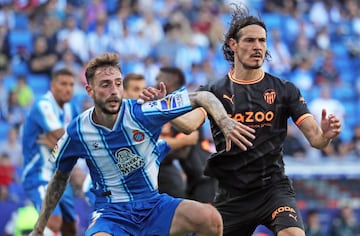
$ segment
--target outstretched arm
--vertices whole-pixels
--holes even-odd
[[[302,131],[312,147],[319,149],[325,148],[331,141],[331,140],[339,135],[341,131],[341,123],[339,119],[335,115],[331,114],[327,117],[326,111],[324,108],[322,111],[322,116],[320,125],[316,122],[314,118],[309,117],[303,121],[299,128]]]
[[[240,148],[245,151],[248,147],[252,147],[252,143],[246,138],[254,139],[255,130],[245,125],[235,121],[228,117],[224,107],[214,94],[206,91],[190,92],[190,99],[194,108],[201,107],[214,118],[224,135],[226,140],[226,150],[229,151],[231,147],[231,140]],[[197,129],[203,122],[205,118],[205,115],[202,109],[195,109],[192,111],[187,113],[182,116],[178,117],[172,121],[172,124],[180,131],[188,134]],[[166,85],[161,81],[159,89],[151,87],[144,90],[140,96],[139,103],[150,101],[162,98],[166,95]]]
[[[251,147],[252,143],[245,137],[252,139],[256,138],[254,137],[255,130],[238,122],[234,120],[228,116],[226,111],[219,99],[215,95],[210,92],[206,91],[198,91],[196,92],[190,92],[189,95],[191,103],[194,108],[198,107],[202,107],[210,114],[221,130],[224,135],[226,142],[226,151],[229,151],[231,148],[231,141],[235,143],[239,147],[243,150],[247,150],[247,147]]]
[[[42,208],[38,219],[34,227],[34,230],[31,235],[34,236],[42,236],[48,220],[52,212],[59,201],[66,187],[68,179],[69,179],[70,173],[65,173],[58,170],[57,170],[51,180],[47,188],[47,190],[45,198],[42,204]]]

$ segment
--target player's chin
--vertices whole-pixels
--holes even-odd
[[[120,109],[120,105],[116,106],[111,106],[105,109],[104,112],[111,115],[116,114],[118,113]]]

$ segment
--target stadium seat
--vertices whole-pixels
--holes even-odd
[[[49,76],[45,75],[29,74],[27,77],[27,82],[28,84],[33,90],[35,98],[36,98],[44,94],[49,90],[50,86],[50,80]]]
[[[28,17],[25,12],[16,12],[15,15],[15,30],[28,30],[29,28],[29,21]]]
[[[9,200],[5,200],[7,201],[0,201],[1,216],[0,219],[0,229],[1,235],[3,235],[5,228],[5,227],[7,223],[11,217],[12,213],[19,208],[19,207],[23,205],[21,203]]]
[[[17,84],[17,80],[15,76],[11,75],[5,75],[3,79],[3,86],[9,91],[13,89],[16,85]]]
[[[0,121],[0,141],[3,141],[7,139],[7,135],[9,128],[10,130],[10,126],[7,122],[3,121]]]
[[[31,52],[32,48],[32,43],[33,45],[32,38],[32,34],[30,31],[26,30],[14,30],[9,33],[9,38],[11,50],[12,55],[15,55],[19,47],[25,47],[28,52]]]

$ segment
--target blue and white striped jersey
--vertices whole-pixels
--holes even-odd
[[[79,158],[85,158],[92,180],[92,190],[96,197],[96,203],[107,203],[124,202],[145,199],[157,192],[157,181],[159,165],[170,149],[164,140],[158,140],[163,124],[191,110],[190,100],[187,92],[179,92],[169,95],[161,100],[140,104],[133,100],[124,99],[121,106],[118,116],[113,128],[109,129],[103,126],[94,123],[91,117],[94,111],[93,107],[84,112],[70,124],[65,135],[60,139],[53,151],[53,159],[58,170],[69,173]]]
[[[22,141],[24,164],[24,169],[22,179],[24,188],[27,189],[46,183],[50,180],[54,170],[54,165],[49,160],[52,151],[47,147],[36,143],[39,135],[62,128],[67,128],[66,127],[74,117],[78,114],[77,111],[73,105],[69,103],[64,104],[63,108],[59,107],[55,100],[52,93],[49,91],[41,97],[35,102],[25,120],[23,130]]]

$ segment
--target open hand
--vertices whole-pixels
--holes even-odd
[[[246,151],[248,147],[252,147],[253,143],[248,140],[248,138],[253,139],[255,139],[255,130],[245,125],[234,120],[229,117],[224,118],[220,123],[221,129],[225,137],[226,143],[226,151],[230,151],[231,147],[231,142],[234,142],[241,150]]]
[[[323,132],[323,135],[325,138],[332,139],[339,135],[341,131],[341,123],[339,119],[335,115],[331,114],[327,117],[326,111],[324,108],[322,111],[321,126],[321,128]]]
[[[140,95],[138,101],[138,103],[142,103],[155,100],[160,99],[166,96],[166,92],[167,93],[165,84],[162,82],[160,82],[159,85],[160,88],[158,89],[153,87],[149,87],[143,90],[143,91]]]

